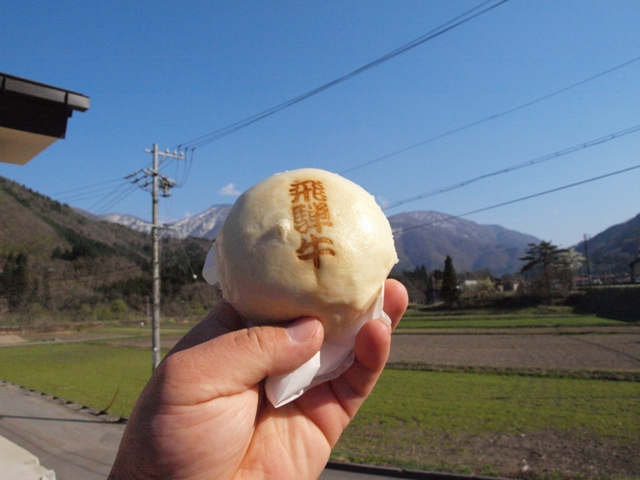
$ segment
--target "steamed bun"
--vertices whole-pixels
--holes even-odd
[[[224,297],[244,318],[256,324],[284,322],[303,316],[314,316],[323,322],[327,339],[338,333],[372,305],[392,267],[398,261],[389,222],[371,195],[354,183],[338,175],[323,170],[306,168],[276,174],[258,183],[242,194],[231,209],[214,245],[217,256],[217,277]]]

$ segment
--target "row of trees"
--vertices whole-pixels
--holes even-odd
[[[521,259],[524,263],[521,273],[526,281],[526,287],[520,290],[550,305],[555,298],[565,296],[574,289],[573,277],[584,261],[584,256],[571,249],[561,249],[549,242],[543,241],[538,244],[529,244],[529,249]],[[452,258],[447,256],[442,270],[436,270],[429,274],[424,265],[403,273],[400,279],[408,288],[412,299],[417,302],[434,303],[441,301],[449,307],[457,304],[462,293],[459,280],[469,278],[468,274],[457,275]],[[0,276],[0,297],[12,311],[37,300],[38,295],[44,308],[49,308],[46,292],[48,284],[46,277],[41,279],[44,293],[38,294],[39,278],[29,279],[27,255],[21,253],[7,255]],[[131,277],[104,284],[96,289],[96,302],[101,298],[107,301],[123,300],[128,303],[140,304],[144,298],[149,296],[151,287],[149,268],[145,268],[140,276]],[[177,299],[184,304],[181,293],[185,286],[194,282],[188,265],[180,261],[180,252],[168,252],[162,267],[163,289],[162,295],[166,300]],[[496,286],[489,272],[477,272],[473,295],[476,301],[486,303],[496,296]],[[53,258],[65,259],[70,252],[54,251]],[[200,258],[195,267],[195,271],[201,271],[202,263]],[[198,292],[189,293],[189,298]]]
[[[151,296],[151,262],[142,257],[137,259],[137,264],[132,264],[128,258],[101,247],[95,242],[85,241],[81,238],[67,251],[57,247],[52,250],[50,259],[38,260],[23,253],[0,254],[0,317],[4,311],[24,314],[29,311],[43,311],[74,316],[84,306],[112,305],[116,302],[122,302],[131,308],[144,312],[147,298]],[[218,298],[209,291],[206,298],[200,293],[201,285],[195,285],[194,273],[202,270],[206,253],[200,243],[186,241],[181,245],[172,239],[164,239],[163,244],[161,268],[163,307],[171,305],[178,315],[182,306],[189,302],[203,305]]]
[[[408,289],[410,300],[418,302],[425,302],[429,304],[444,301],[447,305],[451,306],[456,303],[460,292],[458,286],[458,276],[453,265],[453,261],[451,257],[447,255],[444,265],[444,270],[436,270],[429,274],[423,264],[411,271],[405,271],[400,275],[395,277],[403,283]]]
[[[520,270],[521,277],[507,276],[499,281],[491,278],[490,272],[479,272],[471,278],[477,279],[473,288],[475,297],[484,301],[497,294],[496,285],[520,284],[519,292],[542,303],[551,304],[556,297],[564,298],[574,289],[573,276],[579,270],[585,259],[581,254],[572,249],[562,249],[547,241],[542,241],[538,244],[531,243],[524,256],[519,259],[525,263]],[[460,287],[460,278],[469,278],[469,274],[458,275],[454,267],[452,257],[446,256],[443,270],[436,270],[429,274],[423,264],[412,271],[405,271],[400,279],[409,289],[410,297],[419,302],[423,300],[427,303],[443,302],[447,307],[457,304],[463,292]]]

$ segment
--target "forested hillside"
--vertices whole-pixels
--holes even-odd
[[[612,226],[600,233],[587,240],[587,252],[583,242],[576,246],[576,250],[584,254],[588,253],[592,271],[595,275],[602,276],[629,272],[629,264],[640,256],[640,214],[626,222]]]
[[[91,315],[98,309],[123,308],[146,311],[147,299],[151,292],[151,236],[114,223],[93,220],[77,213],[71,208],[8,180],[0,177],[0,287],[0,313],[14,311],[33,312],[34,316],[41,310],[62,313],[73,316]],[[206,285],[194,285],[194,272],[200,273],[210,242],[191,238],[183,240],[165,237],[162,241],[162,268],[164,304],[170,309],[172,303],[184,304],[191,302],[195,310],[203,311],[203,302],[198,290],[205,287],[208,295],[215,295]]]

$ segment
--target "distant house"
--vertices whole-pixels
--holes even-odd
[[[487,277],[487,279],[481,281],[473,279],[471,280],[465,280],[458,285],[458,288],[462,291],[474,290],[480,287],[482,282],[489,281],[493,284],[493,287],[497,293],[502,293],[506,290],[504,282],[500,279],[492,277]],[[517,284],[515,284],[514,292],[517,288]]]
[[[476,288],[478,287],[478,280],[464,280],[463,282],[458,285],[458,288],[463,291]]]

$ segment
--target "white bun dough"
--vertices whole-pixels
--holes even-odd
[[[277,174],[260,182],[241,195],[232,208],[213,247],[217,249],[217,276],[225,299],[246,319],[256,324],[286,322],[302,316],[314,316],[323,322],[326,337],[330,338],[366,311],[376,298],[393,265],[398,261],[389,222],[371,195],[354,183],[338,175],[323,170],[307,168]]]

